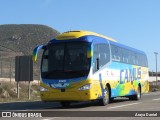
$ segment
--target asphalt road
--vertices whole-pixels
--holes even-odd
[[[159,120],[160,115],[160,92],[153,92],[142,96],[141,100],[137,101],[130,101],[126,98],[118,98],[116,99],[111,103],[106,106],[99,106],[97,102],[96,101],[92,102],[88,102],[74,103],[68,108],[64,108],[58,103],[45,103],[40,101],[30,102],[24,102],[4,103],[0,103],[0,110],[1,112],[5,111],[10,112],[24,112],[22,113],[29,112],[42,113],[43,118],[32,118],[35,120],[40,120],[38,119],[45,120],[67,120],[65,119],[71,120],[76,119],[74,118],[78,116],[77,120],[85,119],[90,120],[99,120],[103,120],[107,117],[112,120],[124,120],[131,119],[129,120],[136,119],[146,119],[150,120],[151,119],[155,119]],[[150,115],[153,117],[140,117],[146,115]],[[11,120],[21,119],[23,119],[15,117],[17,118],[12,118],[13,119]],[[46,119],[43,115],[49,115]],[[0,120],[3,119],[7,119],[5,118],[0,118]],[[25,119],[31,119],[29,118],[22,118]],[[109,118],[108,114],[108,112],[110,116],[111,115]],[[133,117],[128,117],[131,115]],[[134,118],[133,114],[134,115],[136,116]],[[159,117],[155,117],[155,116],[159,116]],[[90,116],[94,115],[93,116],[93,117]],[[10,118],[8,118],[8,119],[12,119]]]

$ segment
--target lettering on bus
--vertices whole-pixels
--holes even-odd
[[[130,82],[136,80],[140,80],[141,78],[141,67],[137,67],[137,68],[128,69],[124,69],[120,70],[120,84],[127,83],[125,82]]]

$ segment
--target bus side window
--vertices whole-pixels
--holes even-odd
[[[93,53],[93,73],[97,71],[97,65],[98,51],[98,45],[97,44],[93,46],[93,50],[94,48]]]
[[[112,56],[112,60],[115,61],[116,61],[120,62],[122,58],[120,57],[122,57],[121,52],[121,48],[117,46],[113,45],[111,45]]]
[[[101,68],[110,61],[110,54],[109,45],[107,44],[95,44],[93,48],[94,50],[94,51],[93,55],[94,53],[93,58],[93,64],[94,68],[93,66],[93,72],[96,72],[97,70],[97,59],[99,59],[99,70]]]
[[[110,61],[110,56],[109,45],[107,44],[99,44],[99,48],[100,58],[100,67],[102,67]]]

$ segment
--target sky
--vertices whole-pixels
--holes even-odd
[[[86,30],[94,32],[108,36],[115,39],[120,43],[136,48],[143,51],[147,54],[149,67],[149,71],[155,71],[156,66],[155,61],[156,61],[154,51],[159,53],[157,57],[158,63],[158,71],[160,71],[160,0],[0,0],[0,24],[41,24],[49,26],[57,30],[62,33],[63,32],[73,30]]]

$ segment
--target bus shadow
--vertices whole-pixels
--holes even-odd
[[[112,101],[110,102],[113,103],[118,103],[123,102],[130,101],[128,98],[124,97],[120,98],[116,98]]]
[[[95,106],[101,106],[98,100],[94,100],[96,101],[91,101],[81,102],[73,103],[69,106],[67,107],[63,107],[61,106],[49,108],[50,109],[72,109],[85,108]],[[114,104],[128,101],[130,100],[127,98],[119,98],[117,99],[118,98],[115,99],[108,104]]]
[[[0,103],[0,111],[5,110],[47,110],[47,109],[49,110],[54,109],[52,110],[61,109],[63,110],[68,109],[75,109],[84,108],[98,106],[102,106],[100,105],[98,100],[95,101],[80,102],[74,103],[70,103],[72,104],[68,107],[62,107],[60,103],[58,102],[46,102],[46,103],[41,101],[27,102],[16,102],[4,103]],[[130,101],[127,99],[117,99],[113,100],[110,104],[114,104],[123,102]]]

